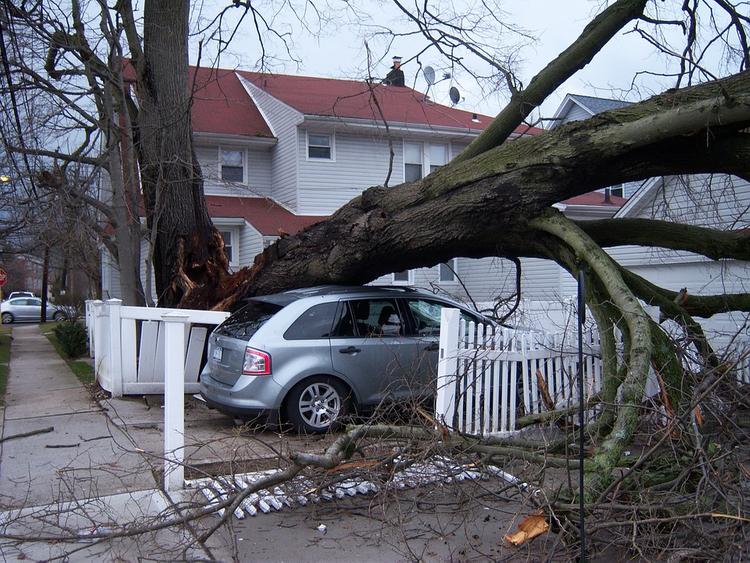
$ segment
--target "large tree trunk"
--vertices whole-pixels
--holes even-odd
[[[145,3],[144,20],[144,48],[142,60],[135,60],[138,95],[140,106],[137,117],[141,176],[149,230],[156,233],[154,260],[154,271],[158,302],[162,306],[174,305],[197,284],[206,287],[226,275],[227,265],[221,238],[211,223],[204,197],[201,173],[194,151],[190,119],[190,93],[188,81],[188,25],[189,3],[178,0],[150,0]]]

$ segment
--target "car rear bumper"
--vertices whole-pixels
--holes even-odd
[[[250,409],[242,407],[237,407],[217,402],[201,393],[201,395],[208,406],[225,414],[242,419],[261,419],[269,422],[274,423],[278,420],[279,414],[279,410],[259,409]]]
[[[208,370],[204,370],[200,379],[200,393],[209,406],[231,415],[245,418],[271,415],[279,412],[282,388],[270,377],[264,376],[241,376],[233,386],[228,385],[212,378]]]

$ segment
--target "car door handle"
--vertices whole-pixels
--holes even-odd
[[[424,350],[427,351],[436,351],[440,348],[439,347],[438,343],[431,343],[425,347]]]
[[[362,350],[354,346],[348,346],[348,347],[340,349],[338,353],[345,354],[355,354],[361,351]]]

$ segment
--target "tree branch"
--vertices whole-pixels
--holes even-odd
[[[535,108],[539,105],[566,80],[590,62],[594,57],[625,25],[641,16],[646,4],[646,0],[619,0],[607,8],[586,26],[580,36],[564,51],[531,80],[527,88],[514,94],[508,104],[488,127],[460,154],[453,161],[457,162],[468,160],[504,142]]]
[[[750,261],[750,230],[726,231],[666,221],[647,219],[630,219],[624,218],[593,221],[582,221],[575,223],[602,247],[613,247],[627,245],[637,245],[689,251],[700,254],[714,260],[733,259]]]

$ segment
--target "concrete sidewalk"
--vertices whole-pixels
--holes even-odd
[[[13,325],[10,368],[4,407],[0,411],[0,560],[45,560],[62,557],[68,560],[198,559],[209,557],[232,559],[217,536],[204,547],[195,544],[196,530],[213,523],[211,519],[124,538],[97,540],[90,534],[115,532],[150,523],[178,520],[183,512],[206,505],[206,498],[190,488],[168,496],[160,490],[163,467],[163,410],[160,396],[94,400],[36,325]],[[281,449],[315,449],[325,447],[330,437],[288,437],[252,428],[236,428],[230,418],[210,410],[202,403],[186,396],[185,458],[194,476],[276,466]]]
[[[151,488],[157,486],[149,464],[138,454],[130,440],[107,416],[69,369],[36,325],[13,326],[10,368],[1,432],[3,440],[0,444],[0,506],[16,508]],[[16,435],[44,431],[25,437],[12,438]]]
[[[197,545],[191,528],[180,526],[112,540],[98,540],[91,536],[161,519],[173,520],[180,516],[172,502],[190,502],[190,491],[173,500],[157,488],[161,465],[158,432],[136,437],[138,424],[129,425],[119,416],[112,417],[116,405],[111,402],[103,409],[90,395],[59,356],[37,325],[14,325],[10,369],[4,409],[0,411],[0,560],[48,560],[54,558],[69,560],[134,560],[143,558],[186,559],[205,559],[209,552]],[[139,447],[139,438],[149,443],[152,454]],[[70,539],[56,542],[56,537]]]

